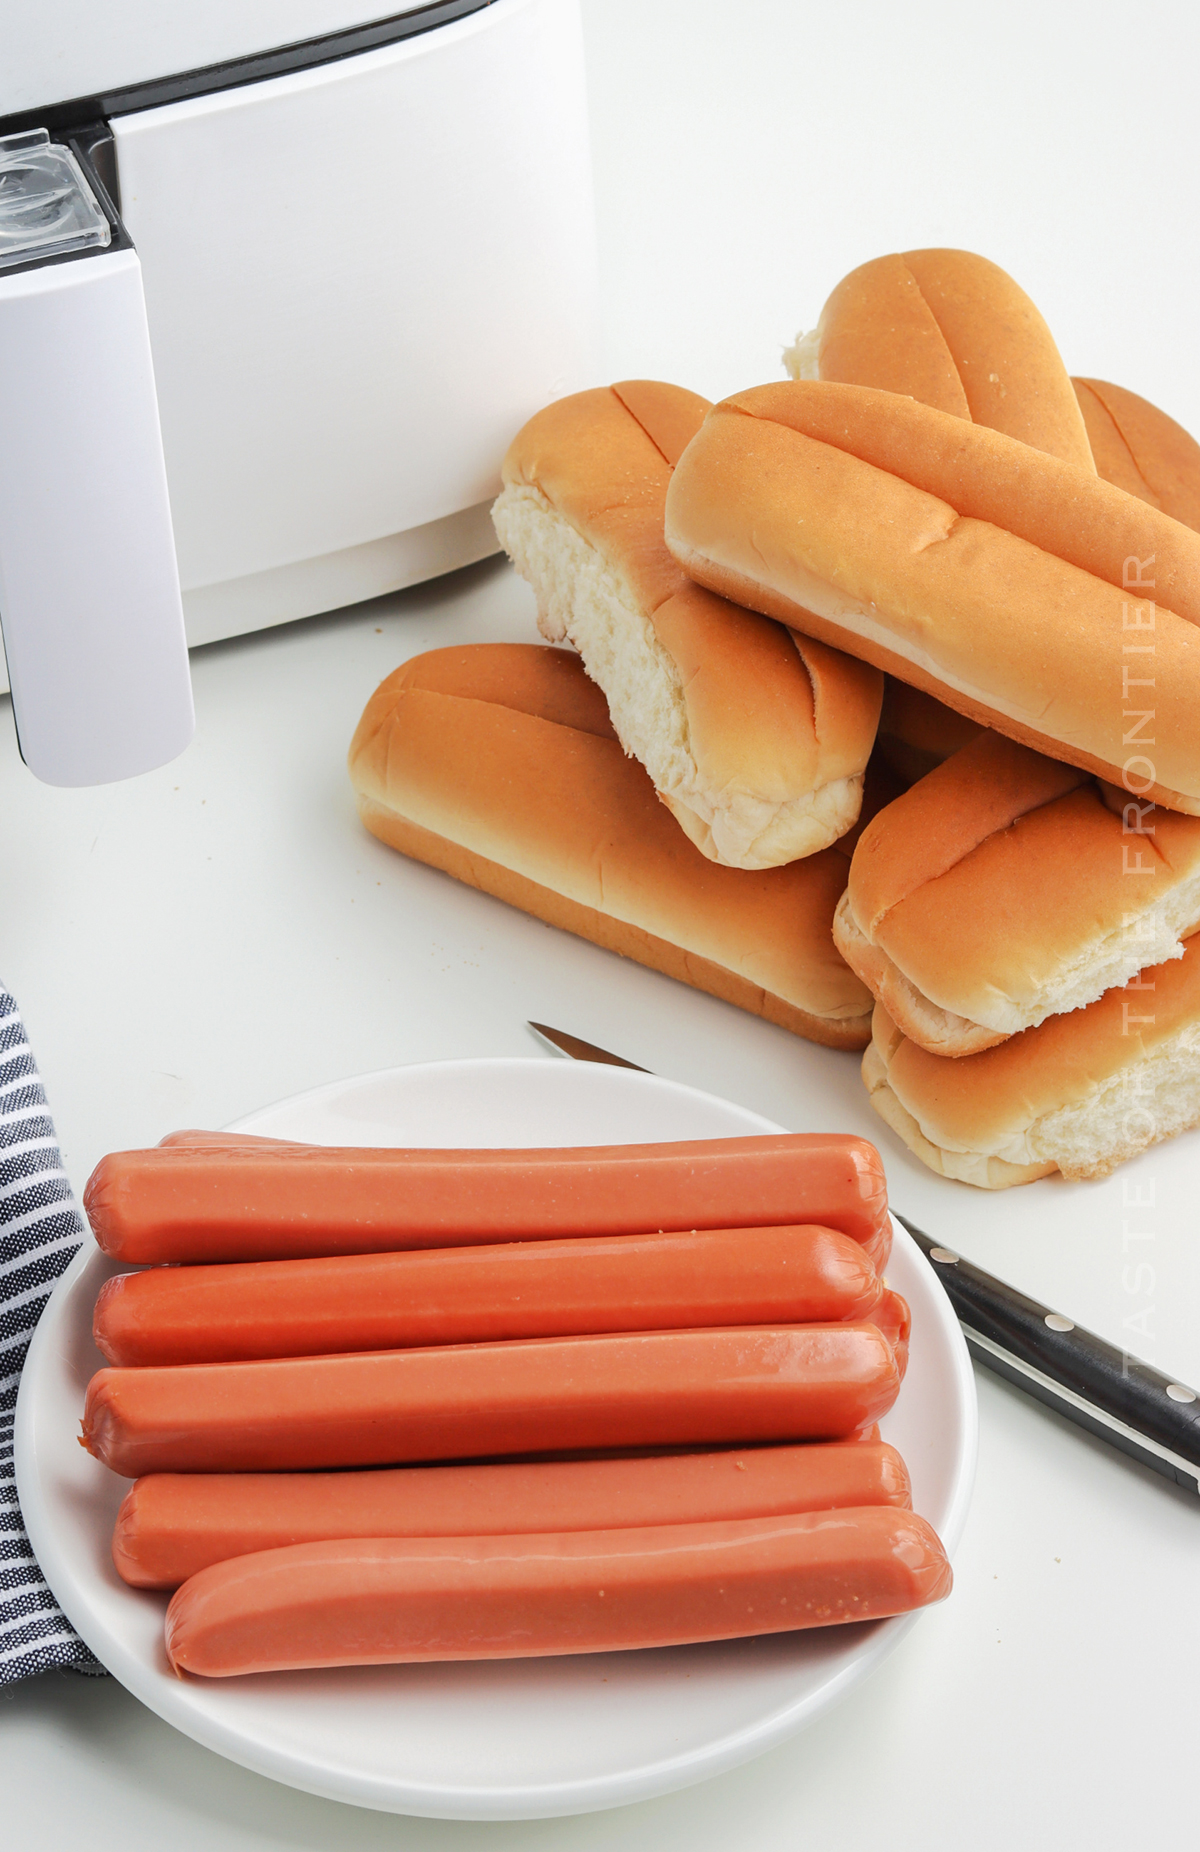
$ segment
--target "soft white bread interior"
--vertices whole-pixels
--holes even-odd
[[[1067,1179],[1097,1179],[1153,1144],[1200,1125],[1200,935],[1189,940],[1183,959],[1143,971],[1131,986],[1111,991],[1079,1013],[1056,1016],[994,1048],[950,1062],[919,1048],[903,1036],[881,1004],[876,1006],[871,1044],[863,1059],[863,1076],[874,1108],[919,1159],[939,1174],[986,1188],[1002,1188],[1060,1171]]]
[[[537,645],[475,645],[437,650],[411,660],[386,680],[367,704],[350,749],[349,766],[363,822],[383,841],[517,907],[828,1046],[861,1049],[869,1037],[871,998],[832,946],[831,921],[846,878],[849,857],[833,848],[780,868],[748,872],[722,867],[705,858],[673,823],[641,767],[622,752],[602,695],[570,652]]]
[[[995,733],[984,732],[877,814],[861,832],[834,927],[834,942],[909,1040],[934,1054],[959,1057],[986,1048],[1055,1014],[1078,1010],[1136,975],[1140,968],[1183,957],[1183,941],[1200,927],[1200,819],[1141,805],[1073,768],[1050,760]]]
[[[784,351],[785,366],[794,378],[836,381],[905,394],[945,412],[990,427],[1087,470],[1094,468],[1085,420],[1049,327],[1029,297],[1002,268],[973,253],[950,249],[929,249],[883,256],[858,267],[837,285],[823,308],[817,328]]]
[[[666,535],[672,552],[690,574],[715,589],[860,655],[981,723],[1114,782],[1126,781],[1145,799],[1200,814],[1200,534],[1095,476],[998,432],[888,392],[821,382],[793,382],[744,392],[714,408],[676,466],[667,494]]]
[[[1107,480],[1196,530],[1200,530],[1200,444],[1179,424],[1147,400],[1122,387],[1094,379],[1077,378],[1072,381],[1083,417],[1098,472]]]
[[[537,593],[539,629],[549,642],[570,641],[606,697],[621,745],[646,767],[664,803],[697,847],[710,859],[746,870],[772,867],[812,854],[844,834],[858,817],[864,770],[874,737],[883,688],[877,671],[692,584],[670,555],[663,539],[663,509],[672,466],[710,407],[698,396],[660,382],[633,381],[560,400],[535,416],[515,438],[504,464],[505,487],[492,512],[501,543]]]
[[[906,1042],[882,1003],[877,1003],[874,1014],[872,1040],[863,1056],[862,1075],[873,1109],[916,1157],[939,1176],[988,1189],[1003,1189],[1051,1175],[1059,1168],[1052,1160],[1017,1162],[981,1150],[944,1148],[925,1134],[917,1117],[901,1100],[890,1080],[890,1059]]]

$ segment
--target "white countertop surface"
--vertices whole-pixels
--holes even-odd
[[[790,1125],[858,1129],[881,1143],[896,1207],[985,1266],[1182,1378],[1200,1383],[1200,1132],[1156,1149],[1102,1185],[1042,1183],[994,1196],[940,1181],[913,1162],[867,1108],[853,1057],[831,1054],[540,924],[395,855],[360,830],[343,766],[347,741],[370,690],[405,656],[453,641],[534,638],[531,594],[499,561],[378,603],[195,653],[197,741],[175,766],[124,785],[74,793],[39,786],[20,763],[8,719],[0,714],[0,974],[21,1003],[77,1189],[105,1149],[154,1141],[174,1125],[222,1125],[274,1099],[346,1074],[432,1058],[533,1053],[524,1020],[546,1020]],[[1046,312],[1072,369],[1133,386],[1200,430],[1200,374],[1192,346],[1199,180],[1186,87],[1197,67],[1197,15],[1181,5],[1151,6],[1141,25],[1115,6],[849,7],[587,0],[609,377],[661,374],[713,395],[778,373],[778,352],[850,266],[882,251],[942,242],[974,246],[1010,268]],[[289,1791],[222,1761],[160,1723],[114,1683],[51,1674],[0,1693],[0,1775],[6,1846],[21,1852],[52,1842],[110,1848],[522,1848],[567,1852],[609,1844],[696,1849],[896,1846],[1186,1844],[1193,1829],[1191,1681],[1200,1503],[981,1374],[979,1480],[950,1602],[929,1614],[871,1682],[792,1744],[698,1788],[614,1813],[522,1824],[461,1825],[370,1814]]]

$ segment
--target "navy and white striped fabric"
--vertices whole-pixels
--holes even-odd
[[[17,1503],[13,1451],[13,1427],[18,1384],[32,1334],[54,1283],[82,1244],[84,1224],[66,1176],[44,1092],[16,1004],[10,994],[0,986],[0,1685],[58,1666],[96,1674],[104,1671],[61,1613],[33,1557]]]

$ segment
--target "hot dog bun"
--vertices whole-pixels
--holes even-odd
[[[859,267],[842,280],[826,303],[816,330],[784,352],[785,365],[794,378],[821,379],[879,388],[910,396],[945,412],[999,430],[1085,469],[1096,468],[1089,443],[1088,408],[1068,374],[1046,323],[1026,293],[999,267],[972,253],[937,249],[885,256]],[[929,695],[888,677],[876,749],[900,775],[914,782],[979,730]],[[1102,470],[1106,477],[1127,489],[1132,485]]]
[[[881,1004],[876,1006],[872,1042],[863,1059],[863,1074],[874,1108],[919,1159],[939,1174],[987,1188],[1003,1188],[1060,1171],[1068,1179],[1100,1178],[1145,1148],[1200,1124],[1200,937],[1188,940],[1183,958],[1144,971],[1126,990],[1113,989],[1082,1011],[1055,1016],[993,1048],[952,1061],[928,1053],[904,1037]]]
[[[350,747],[350,771],[365,826],[391,845],[545,920],[829,1046],[863,1048],[869,1035],[870,996],[832,947],[831,917],[845,884],[848,858],[833,848],[782,868],[750,872],[717,867],[674,825],[640,766],[626,758],[610,724],[603,697],[572,654],[538,645],[476,645],[430,652],[406,664],[382,684],[368,704]]]
[[[882,694],[879,672],[692,584],[670,555],[663,539],[663,508],[672,465],[710,408],[699,396],[660,382],[635,381],[573,395],[540,411],[516,436],[503,464],[505,488],[492,510],[497,533],[517,568],[536,588],[541,633],[551,642],[570,641],[605,695],[620,743],[648,770],[661,797],[696,846],[712,860],[747,869],[776,866],[825,848],[855,822]]]
[[[866,658],[981,723],[1116,783],[1124,776],[1141,797],[1198,815],[1200,799],[1200,535],[1094,475],[990,429],[881,390],[811,381],[757,387],[715,407],[677,465],[667,495],[666,532],[671,551],[698,580]],[[1149,660],[1150,698],[1127,679]]]
[[[1107,480],[1194,529],[1200,530],[1200,444],[1179,424],[1148,401],[1126,389],[1100,380],[1077,378],[1072,381],[1088,433],[1098,472]]]
[[[1143,965],[1182,957],[1182,941],[1200,927],[1200,820],[1135,804],[1070,767],[1050,760],[995,733],[985,732],[878,814],[862,833],[834,925],[835,943],[908,1039],[932,1054],[962,1056],[993,1045],[1056,1014],[1078,1009],[1132,978]]]
[[[1087,429],[1068,374],[1046,322],[1025,292],[998,266],[968,251],[930,249],[884,256],[860,266],[839,283],[824,306],[816,330],[785,351],[785,365],[795,379],[818,379],[872,387],[911,396],[940,411],[982,424],[1089,471],[1094,468]]]

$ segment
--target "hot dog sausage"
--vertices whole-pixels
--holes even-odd
[[[952,1572],[935,1532],[912,1512],[880,1507],[678,1526],[501,1537],[357,1540],[303,1544],[250,1555],[202,1570],[174,1594],[166,1616],[166,1648],[175,1671],[214,1677],[304,1667],[563,1654],[665,1646],[864,1620],[909,1611],[948,1595]]]
[[[171,1589],[211,1563],[292,1544],[354,1537],[503,1534],[637,1527],[883,1504],[907,1507],[912,1503],[907,1468],[894,1448],[878,1442],[858,1445],[835,1443],[654,1456],[429,1467],[327,1474],[154,1474],[138,1480],[121,1505],[113,1536],[113,1560],[121,1577],[132,1586]]]
[[[883,1333],[892,1347],[900,1377],[904,1376],[907,1366],[911,1325],[911,1313],[907,1302],[900,1294],[887,1289],[870,1315],[870,1319]]]
[[[862,1323],[742,1328],[551,1339],[259,1362],[100,1370],[88,1386],[81,1443],[111,1469],[128,1477],[159,1471],[262,1471],[385,1464],[573,1449],[838,1438],[878,1418],[894,1401],[901,1380],[891,1345],[876,1326]]]
[[[96,1240],[105,1252],[130,1263],[239,1261],[388,1251],[518,1240],[816,1223],[842,1231],[862,1244],[880,1269],[891,1245],[885,1186],[879,1154],[864,1138],[818,1134],[782,1134],[652,1145],[536,1150],[379,1150],[280,1145],[256,1141],[210,1148],[179,1144],[109,1155],[93,1171],[83,1198]]]
[[[846,1235],[818,1227],[739,1229],[688,1234],[575,1239],[317,1259],[155,1269],[106,1281],[97,1301],[93,1336],[104,1357],[118,1365],[187,1363],[413,1347],[530,1337],[711,1326],[873,1319],[884,1288],[863,1248]]]

